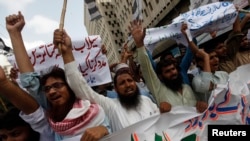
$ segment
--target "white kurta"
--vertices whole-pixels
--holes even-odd
[[[123,107],[119,101],[119,99],[111,99],[102,95],[99,94],[92,90],[92,88],[88,85],[86,81],[82,75],[79,71],[75,62],[72,62],[65,65],[65,71],[67,80],[69,85],[74,92],[78,98],[90,100],[90,102],[96,103],[102,106],[104,110],[110,121],[111,128],[113,132],[117,131],[133,124],[149,117],[153,115],[158,114],[160,113],[158,108],[157,105],[152,102],[148,97],[141,95],[141,103],[136,109],[132,109],[128,110],[124,107]]]

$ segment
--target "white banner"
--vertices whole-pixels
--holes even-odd
[[[108,62],[106,57],[107,56],[102,54],[101,49],[101,40],[100,36],[89,36],[84,39],[85,40],[72,41],[73,47],[72,49],[75,59],[79,64],[79,70],[80,70],[90,86],[93,86],[107,83],[112,81]],[[45,44],[27,51],[31,61],[34,67],[36,72],[41,73],[45,73],[47,72],[49,67],[54,66],[58,66],[64,69],[64,65],[63,60],[57,49],[54,47],[53,43],[49,43],[51,44]],[[9,55],[8,60],[11,64],[13,66],[17,67],[16,63],[15,58],[14,56],[10,56]]]
[[[201,6],[215,2],[224,1],[228,1],[233,2],[234,5],[240,8],[244,8],[248,6],[249,4],[248,0],[190,0],[190,4],[189,9],[191,10],[197,8]]]
[[[201,6],[215,2],[218,2],[220,0],[190,0],[190,4],[189,9],[191,10],[197,8]]]
[[[171,24],[164,26],[156,28],[151,28],[146,30],[146,35],[144,41],[145,46],[150,50],[154,50],[153,49],[149,47],[155,47],[151,45],[154,44],[162,40],[170,38],[174,39],[178,42],[176,43],[181,43],[187,46],[187,43],[185,38],[181,32],[181,28],[182,22],[186,22],[190,31],[192,37],[196,37],[201,34],[205,32],[208,32],[217,31],[233,25],[234,22],[238,14],[238,13],[235,7],[232,3],[228,2],[218,2],[206,5],[205,5],[193,10],[187,12],[182,14],[176,18],[175,18]]]
[[[195,107],[173,107],[169,113],[165,113],[160,115],[154,116],[121,130],[106,137],[102,141],[141,141],[179,141],[183,139],[192,137],[193,141],[208,141],[208,125],[214,124],[221,125],[250,125],[250,114],[249,110],[250,106],[250,92],[249,94],[250,86],[249,82],[250,78],[249,73],[250,68],[250,64],[243,66],[239,67],[236,71],[231,73],[229,83],[226,85],[218,85],[216,89],[212,91],[212,95],[209,101],[209,108],[203,113],[197,113]]]

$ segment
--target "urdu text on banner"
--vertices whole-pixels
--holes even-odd
[[[176,18],[175,18],[171,24],[155,28],[152,28],[146,29],[146,35],[144,41],[145,46],[152,52],[154,49],[154,45],[158,42],[166,39],[171,38],[177,41],[177,43],[181,43],[186,46],[188,45],[185,37],[181,32],[181,28],[182,22],[184,22],[188,24],[188,28],[190,31],[192,37],[196,37],[201,34],[207,32],[217,31],[233,25],[234,22],[238,14],[238,13],[233,3],[229,2],[216,2],[214,3],[208,4],[192,10],[182,14]]]
[[[76,41],[72,40],[72,51],[74,55],[75,59],[79,64],[78,67],[82,74],[83,75],[90,86],[94,86],[104,84],[112,81],[108,63],[106,55],[102,54],[101,49],[101,40],[100,36],[94,35],[93,36],[89,36],[87,37],[83,40],[78,40]],[[53,43],[49,44],[47,44],[39,46],[30,50],[27,50],[28,54],[36,72],[43,74],[47,72],[50,67],[57,66],[63,68],[64,68],[64,65],[62,57],[58,52],[57,48],[54,47]],[[17,67],[14,55],[8,57],[8,61],[10,62],[12,66]]]

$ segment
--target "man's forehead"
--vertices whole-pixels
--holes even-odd
[[[120,73],[122,74],[118,74],[117,77],[118,80],[122,78],[129,78],[127,77],[132,78],[133,78],[131,74],[129,73]]]
[[[169,64],[171,65],[168,65],[164,67],[162,68],[166,70],[176,69],[176,66],[173,64]]]

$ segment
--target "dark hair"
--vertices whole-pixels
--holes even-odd
[[[205,43],[200,45],[200,48],[203,49],[204,49],[204,51],[208,54],[213,53],[211,52],[215,52],[216,47],[220,44],[223,43],[224,45],[225,36],[226,35],[218,37],[212,39],[209,41]],[[202,68],[198,63],[198,62],[203,61],[203,59],[199,57],[195,56],[194,56],[197,63],[197,67]]]
[[[217,44],[213,44],[211,43],[212,46],[211,47],[207,45],[208,46],[202,46],[205,48],[203,48],[206,53],[209,54],[216,51],[215,50],[216,46],[220,43],[218,41]],[[195,60],[197,63],[197,67],[202,68],[199,64],[198,62],[204,61],[202,60],[204,59],[196,56],[194,56]]]
[[[178,66],[175,65],[177,65],[176,62],[177,61],[171,60],[167,59],[169,60],[161,60],[157,63],[156,68],[156,72],[158,75],[162,73],[162,68],[172,65],[174,65],[176,68],[177,69],[179,70]]]
[[[28,123],[27,123],[19,116],[20,110],[14,107],[11,108],[9,108],[9,110],[7,112],[3,113],[0,114],[0,129],[12,130],[13,129],[19,126],[24,126],[29,127],[31,134],[29,135],[33,136],[29,138],[35,141],[39,141],[40,135],[39,133],[34,131],[30,126]]]
[[[128,69],[130,68],[121,68],[123,69],[119,69],[115,74],[114,79],[114,86],[118,85],[117,84],[117,77],[120,75],[125,74],[129,74],[133,79],[134,80],[135,80],[130,70]]]
[[[229,33],[227,32],[222,35],[216,36],[218,37],[213,38],[206,42],[200,45],[200,48],[203,48],[205,52],[209,53],[213,52],[220,43],[224,43],[227,38]]]
[[[235,52],[238,52],[240,48],[239,49],[240,45],[240,44],[242,40],[242,39],[245,35],[241,32],[232,32],[228,37],[228,38],[225,43],[226,43],[227,51],[228,56],[233,58],[234,56],[235,58]]]
[[[66,81],[66,79],[64,70],[56,66],[55,66],[51,68],[49,68],[47,73],[41,76],[40,82],[42,86],[45,85],[46,82],[48,78],[52,77],[55,78],[59,78],[63,80],[65,83]]]
[[[168,51],[164,53],[160,56],[160,60],[166,60],[165,57],[169,55],[172,55],[170,56],[174,57],[172,53],[169,51]]]
[[[19,110],[16,108],[10,108],[7,112],[3,113],[0,114],[0,129],[6,129],[10,130],[18,126],[29,126],[29,124],[24,121],[21,117],[19,117],[20,110]]]
[[[224,42],[224,41],[217,39],[219,38],[215,38],[213,39],[212,39],[209,41],[205,43],[200,45],[200,48],[204,49],[204,51],[208,53],[209,52],[211,52],[215,50],[216,46],[220,45],[219,44]]]

